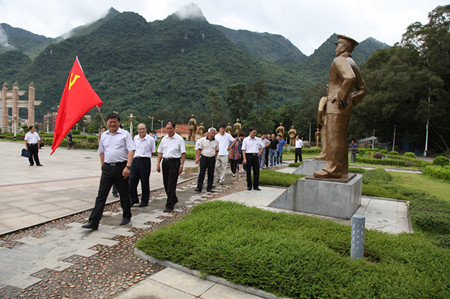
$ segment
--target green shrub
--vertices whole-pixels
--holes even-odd
[[[296,162],[288,164],[289,167],[298,167],[304,163],[302,162]]]
[[[405,157],[416,158],[416,157],[415,153],[411,152],[408,152],[404,153],[404,155]]]
[[[370,164],[385,165],[404,166],[406,166],[406,161],[401,160],[393,159],[388,158],[383,160],[381,159],[375,159],[367,157],[363,157],[357,156],[356,159],[357,162]]]
[[[436,165],[445,166],[450,164],[450,159],[446,158],[448,157],[443,156],[440,156],[436,157],[433,161],[433,165]]]
[[[388,151],[384,149],[381,149],[380,151],[381,153],[386,155],[387,153],[388,155]]]
[[[396,151],[390,151],[389,154],[389,156],[394,156],[398,155],[398,152]]]
[[[426,166],[425,169],[424,173],[427,175],[445,180],[446,180],[450,181],[450,170],[448,167],[444,167],[436,165],[429,165],[431,166]]]
[[[74,129],[73,131],[72,129],[72,134],[75,135],[79,135],[80,134],[80,130],[78,130]]]
[[[293,184],[299,179],[304,177],[307,175],[301,175],[285,173],[277,172],[273,170],[265,169],[264,169],[260,171],[260,177],[259,179],[260,185],[266,185],[281,186],[288,187]]]
[[[361,168],[353,167],[349,167],[348,170],[349,172],[358,173],[364,173],[368,170]]]
[[[186,150],[186,159],[195,160],[195,151],[193,150]]]
[[[308,154],[312,153],[316,154],[320,154],[321,150],[321,148],[313,147],[309,147],[311,148],[302,148],[302,153],[306,153]]]
[[[363,156],[365,152],[365,149],[359,149],[358,147],[358,151],[359,155]]]
[[[373,152],[373,158],[377,159],[381,159],[384,155],[383,154],[379,152],[375,152],[374,154]]]

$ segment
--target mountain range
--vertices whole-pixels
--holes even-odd
[[[0,81],[11,84],[17,81],[22,89],[26,89],[30,82],[34,82],[36,89],[36,99],[43,100],[42,105],[36,108],[37,120],[45,113],[54,110],[58,104],[73,61],[77,55],[89,82],[104,102],[103,111],[135,109],[143,115],[163,110],[190,116],[190,112],[210,113],[206,98],[210,86],[215,86],[221,95],[226,92],[227,85],[244,82],[250,88],[257,80],[264,80],[269,90],[269,101],[265,104],[275,108],[287,103],[301,101],[299,90],[327,80],[329,66],[334,57],[336,34],[332,34],[312,55],[306,56],[287,39],[280,35],[252,32],[244,30],[233,30],[222,26],[210,24],[197,6],[198,13],[194,16],[184,17],[179,11],[162,20],[148,22],[139,14],[131,12],[120,13],[112,7],[106,16],[93,23],[73,29],[65,35],[52,39],[1,23],[0,28]],[[374,51],[390,47],[372,38],[367,38],[354,50],[354,57],[358,64],[363,64]]]

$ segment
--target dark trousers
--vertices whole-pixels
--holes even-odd
[[[265,166],[268,167],[269,163],[269,149],[270,148],[266,147],[264,153],[265,151]]]
[[[246,154],[246,158],[247,162],[246,164],[247,180],[247,187],[250,188],[252,187],[252,181],[251,172],[253,168],[253,171],[254,177],[253,188],[258,188],[259,186],[259,174],[260,170],[259,161],[257,154]]]
[[[29,161],[30,165],[34,165],[33,158],[36,163],[36,165],[40,165],[39,156],[38,158],[38,153],[39,149],[38,144],[28,144],[28,150],[30,154],[29,159]]]
[[[137,187],[140,179],[141,183],[141,188],[142,192],[141,201],[142,203],[146,203],[148,204],[150,196],[150,186],[149,182],[151,167],[151,162],[150,158],[138,158],[134,158],[131,166],[129,182],[131,203],[139,203],[138,196]]]
[[[126,161],[116,166],[111,166],[105,163],[102,167],[102,171],[98,193],[95,204],[94,208],[89,218],[90,221],[98,224],[102,217],[103,212],[105,205],[106,200],[109,193],[113,184],[117,186],[118,191],[120,195],[120,200],[123,212],[123,218],[131,218],[131,209],[128,178],[126,180],[121,173],[126,165]]]
[[[239,159],[235,160],[234,159],[230,159],[231,172],[234,174],[236,174],[238,163],[239,165]]]
[[[203,186],[204,179],[206,170],[208,170],[207,190],[211,192],[214,180],[214,176],[215,164],[216,160],[214,156],[212,157],[206,157],[202,155],[200,159],[200,169],[197,184],[197,189],[201,190]]]
[[[302,161],[302,148],[295,148],[295,162],[300,161]]]
[[[176,189],[178,177],[179,175],[180,159],[163,159],[162,165],[163,179],[164,186],[167,197],[166,208],[173,209],[175,205],[178,201],[176,194]]]

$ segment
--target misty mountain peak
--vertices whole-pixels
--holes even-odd
[[[202,20],[206,21],[206,19],[203,14],[200,8],[194,3],[191,3],[179,9],[175,14],[178,18],[182,20],[187,19]]]

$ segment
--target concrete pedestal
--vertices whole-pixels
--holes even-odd
[[[325,161],[321,160],[314,160],[310,161],[304,161],[302,165],[301,165],[293,172],[294,174],[313,175],[314,171],[321,171],[325,164]]]
[[[356,175],[347,182],[342,181],[322,179],[324,180],[302,178],[292,185],[282,194],[269,205],[271,207],[302,212],[332,217],[350,219],[359,207],[361,203],[362,179],[362,175]]]

